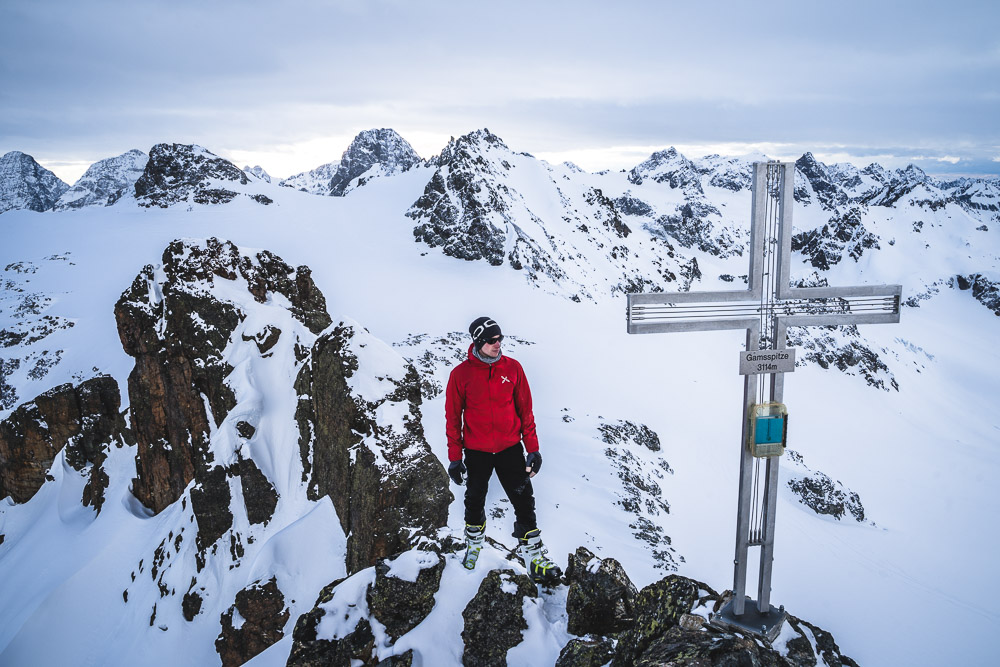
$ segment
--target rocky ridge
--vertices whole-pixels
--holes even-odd
[[[154,206],[164,208],[181,203],[218,204],[231,202],[241,194],[260,204],[269,204],[273,201],[264,194],[255,190],[247,174],[230,162],[197,145],[173,144],[160,143],[151,148],[148,161],[142,174],[135,182],[134,190],[137,203],[146,208]]]
[[[426,660],[443,658],[426,639],[410,638],[429,616],[439,613],[456,617],[452,625],[462,624],[462,663],[467,666],[521,664],[531,655],[521,650],[526,638],[545,632],[543,619],[557,617],[566,629],[565,644],[555,664],[559,667],[611,665],[617,667],[662,664],[682,666],[754,664],[785,667],[854,666],[858,663],[843,655],[830,633],[790,615],[775,642],[714,626],[711,619],[731,597],[730,591],[720,594],[701,582],[672,574],[638,591],[620,564],[612,558],[600,559],[582,546],[569,556],[565,580],[552,588],[536,588],[515,558],[505,564],[499,556],[479,578],[478,588],[463,593],[460,600],[436,595],[443,581],[456,575],[449,573],[461,567],[459,554],[451,553],[446,544],[432,544],[431,549],[407,551],[323,589],[313,609],[297,619],[288,666],[309,667],[328,664],[411,665],[416,653]],[[400,592],[389,616],[383,601],[389,590]],[[407,619],[400,626],[395,618]]]
[[[134,456],[134,478],[119,503],[142,517],[158,514],[156,542],[136,545],[131,583],[122,593],[123,605],[147,609],[149,625],[168,633],[176,622],[189,623],[197,635],[215,628],[215,645],[224,664],[240,665],[282,638],[315,590],[294,576],[260,577],[246,567],[290,537],[284,529],[307,521],[329,546],[330,557],[342,559],[327,569],[354,572],[437,535],[452,499],[444,469],[429,450],[420,425],[420,389],[415,369],[354,322],[335,327],[307,266],[293,268],[268,251],[246,252],[229,242],[178,240],[166,247],[160,264],[145,266],[114,307],[122,345],[136,360],[129,382],[130,408],[119,415],[119,387],[106,375],[54,389],[15,409],[0,425],[0,493],[16,504],[28,502],[52,477],[48,472],[62,460],[80,474],[82,494],[75,502],[101,512],[108,487],[122,489],[123,457]]]
[[[54,174],[37,163],[32,156],[16,151],[12,151],[0,157],[0,214],[8,210],[25,209],[41,212],[51,209],[61,196],[70,187]]]
[[[613,203],[601,190],[573,180],[571,167],[552,167],[528,155],[512,152],[500,138],[485,129],[449,141],[442,153],[431,161],[436,168],[422,195],[405,214],[414,220],[413,238],[452,257],[469,261],[484,260],[493,267],[506,265],[525,274],[527,279],[547,291],[563,294],[574,300],[592,300],[599,295],[639,291],[661,291],[678,279],[684,259],[666,239],[634,234]],[[537,186],[530,191],[521,189],[528,178]]]
[[[104,206],[112,204],[125,194],[133,190],[135,183],[142,174],[149,159],[148,155],[142,151],[134,149],[119,156],[105,159],[92,164],[76,183],[64,193],[54,205],[54,210],[65,210],[81,208],[88,206]]]

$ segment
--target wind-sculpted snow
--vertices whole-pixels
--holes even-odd
[[[31,156],[18,151],[12,151],[0,157],[0,214],[6,211],[16,209],[26,209],[40,212],[49,210],[69,187],[54,174],[37,163]]]
[[[54,206],[55,211],[81,208],[88,206],[104,206],[112,204],[127,193],[134,191],[134,184],[143,173],[150,156],[142,151],[134,149],[122,155],[98,161],[89,167],[82,177],[68,190],[64,192]]]

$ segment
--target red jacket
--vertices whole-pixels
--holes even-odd
[[[445,404],[449,461],[462,460],[462,447],[495,453],[523,441],[528,453],[539,449],[532,409],[532,400],[529,386],[521,365],[514,359],[504,356],[492,364],[487,364],[475,357],[470,344],[467,359],[452,370],[448,382]]]

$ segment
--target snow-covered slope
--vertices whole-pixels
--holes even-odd
[[[103,206],[112,204],[123,195],[132,191],[135,183],[142,174],[149,159],[147,153],[134,149],[119,156],[98,161],[89,167],[80,179],[60,197],[54,206],[54,210],[64,210],[94,205]]]
[[[9,399],[0,420],[47,391],[111,377],[120,387],[129,430],[92,458],[63,449],[30,501],[0,501],[0,662],[112,664],[241,661],[238,645],[263,649],[249,664],[277,665],[318,642],[371,635],[367,658],[410,655],[415,665],[460,664],[465,610],[476,613],[480,590],[491,591],[526,624],[506,654],[509,664],[552,664],[573,639],[568,586],[518,598],[520,566],[491,544],[475,572],[464,572],[450,546],[462,533],[461,489],[453,486],[444,529],[379,569],[347,565],[367,552],[346,537],[364,535],[364,510],[302,473],[337,470],[344,458],[302,455],[327,406],[315,369],[355,368],[343,384],[376,426],[361,441],[382,438],[387,463],[406,451],[391,434],[416,433],[409,406],[421,394],[419,427],[434,459],[446,461],[442,388],[450,367],[465,353],[467,322],[488,313],[505,329],[504,351],[522,362],[531,383],[545,464],[535,484],[540,525],[551,556],[563,563],[583,545],[605,563],[615,559],[638,589],[681,574],[721,591],[731,585],[743,385],[733,366],[742,335],[730,332],[631,337],[624,333],[622,288],[632,274],[647,281],[640,289],[711,289],[743,282],[749,208],[749,159],[671,157],[631,181],[628,173],[592,174],[539,161],[484,131],[453,140],[432,164],[371,180],[345,197],[320,197],[263,183],[273,207],[238,196],[225,204],[143,209],[129,202],[44,215],[12,210],[3,215],[1,328]],[[804,357],[784,387],[794,424],[782,469],[772,601],[833,634],[842,652],[864,664],[990,664],[1000,580],[989,572],[998,541],[989,521],[1000,509],[996,494],[1000,332],[995,307],[1000,225],[987,205],[993,181],[940,184],[912,170],[850,169],[814,163],[799,182],[792,277],[810,284],[903,283],[905,304],[901,324],[793,333]],[[154,517],[137,498],[146,477],[135,436],[146,391],[128,391],[130,375],[155,364],[125,354],[113,309],[125,290],[151,309],[146,343],[189,364],[168,365],[195,389],[182,414],[205,415],[211,458]],[[263,248],[293,264],[270,273],[279,284],[298,284],[306,265],[336,327],[316,333],[305,324],[289,289],[257,289],[240,267],[262,267],[261,252]],[[423,621],[401,633],[378,596],[391,579],[417,584],[426,570],[439,578]],[[182,270],[215,236],[235,241],[230,272],[188,276]],[[830,636],[797,624],[773,648],[808,665]],[[512,510],[495,483],[488,498],[488,535],[508,547]],[[98,468],[108,475],[100,512],[83,500]],[[253,522],[268,494],[261,475],[279,496],[269,522]],[[692,616],[713,611],[710,592],[696,589]],[[936,633],[955,641],[926,638],[927,607],[938,609]],[[216,317],[197,300],[208,295],[227,306]],[[316,366],[319,339],[339,362]],[[30,408],[20,422],[44,433]],[[613,256],[616,244],[629,249],[631,262]],[[206,503],[226,488],[228,504]],[[54,362],[29,377],[43,355]],[[232,517],[201,511],[226,505]],[[184,236],[180,252],[162,250]],[[676,274],[666,281],[655,260]]]
[[[11,210],[20,209],[43,211],[50,209],[59,198],[69,187],[50,171],[38,164],[31,156],[18,151],[12,151],[0,157],[0,213]]]

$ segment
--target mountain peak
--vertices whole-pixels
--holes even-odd
[[[201,204],[228,203],[241,194],[235,190],[243,190],[246,195],[262,204],[269,204],[272,200],[264,195],[246,191],[250,181],[246,174],[232,163],[200,146],[192,144],[172,144],[162,143],[156,145],[150,150],[149,159],[142,174],[135,183],[135,194],[140,207],[158,206],[162,208],[185,201]]]
[[[101,160],[91,165],[80,179],[60,197],[54,206],[55,210],[65,210],[97,205],[103,206],[112,204],[132,187],[142,174],[149,159],[146,153],[137,149],[133,149],[121,155]]]
[[[375,167],[379,168],[379,175],[389,175],[405,171],[423,161],[408,142],[394,130],[389,128],[381,128],[362,131],[354,139],[343,155],[337,170],[330,182],[329,194],[333,196],[342,196],[362,182],[357,183],[352,187],[352,182]]]
[[[11,151],[0,157],[0,213],[15,209],[26,209],[40,212],[50,209],[69,187],[52,172],[38,164],[32,156],[19,151]]]
[[[680,188],[684,193],[694,195],[703,194],[699,170],[694,163],[671,146],[666,150],[655,152],[646,160],[631,170],[628,176],[628,181],[636,185],[640,185],[646,180],[652,180],[657,183],[666,183],[673,189]]]

